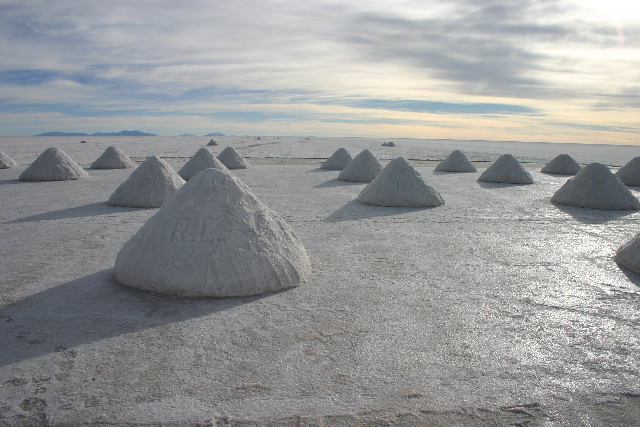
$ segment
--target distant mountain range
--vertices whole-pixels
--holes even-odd
[[[210,133],[203,136],[225,136],[224,134],[217,132],[213,133]]]
[[[98,132],[90,135],[86,133],[78,133],[56,132],[48,132],[36,135],[34,136],[157,136],[157,135],[149,133],[142,132],[137,130],[131,131],[125,130],[118,132],[110,132],[106,133]]]

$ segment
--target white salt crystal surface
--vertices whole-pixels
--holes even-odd
[[[308,282],[284,291],[245,298],[177,298],[120,285],[115,279],[113,265],[119,250],[156,211],[112,206],[103,203],[132,170],[92,170],[91,178],[73,182],[23,183],[17,180],[25,166],[0,171],[0,191],[7,202],[0,210],[0,379],[1,423],[41,425],[120,424],[163,425],[226,424],[220,419],[245,420],[247,425],[265,423],[299,425],[375,424],[361,420],[364,413],[375,414],[392,425],[415,418],[419,424],[512,425],[531,418],[531,425],[582,426],[587,419],[592,425],[637,426],[640,354],[640,277],[615,263],[616,250],[640,231],[640,211],[618,211],[555,206],[548,199],[568,178],[539,172],[556,155],[569,152],[582,164],[598,161],[618,168],[637,155],[637,147],[621,146],[404,139],[391,154],[376,138],[262,137],[261,141],[244,137],[219,137],[222,147],[232,145],[252,162],[252,168],[233,172],[266,205],[294,228],[314,267]],[[392,157],[405,156],[447,202],[434,210],[365,205],[354,200],[366,184],[338,181],[336,172],[316,170],[328,155],[342,146],[354,154],[368,147],[384,164]],[[0,148],[22,165],[31,164],[44,149],[56,145],[86,167],[110,145],[118,145],[137,162],[156,153],[178,171],[211,137],[97,137],[82,145],[76,138],[0,138]],[[476,183],[477,174],[434,174],[434,167],[456,149],[462,150],[481,172],[505,151],[515,154],[536,181],[534,186],[505,186]]]

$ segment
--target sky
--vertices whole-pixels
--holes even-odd
[[[229,135],[354,136],[390,138],[433,138],[625,144],[640,145],[640,0],[362,0],[340,1],[306,0],[122,0],[0,0],[0,136],[26,136],[51,131],[95,133],[133,129],[162,135],[222,133]]]

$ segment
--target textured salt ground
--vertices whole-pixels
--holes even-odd
[[[506,425],[530,421],[528,425],[638,425],[638,415],[640,278],[619,268],[612,259],[617,248],[637,234],[639,214],[572,208],[557,209],[548,199],[567,178],[539,174],[541,164],[525,165],[537,183],[528,186],[476,183],[477,174],[434,173],[427,161],[415,166],[448,202],[437,209],[387,208],[363,205],[353,200],[365,185],[337,181],[337,172],[319,171],[320,161],[268,159],[236,174],[260,200],[287,220],[306,246],[314,269],[310,282],[292,290],[260,297],[221,300],[177,299],[126,288],[113,280],[113,261],[121,246],[156,210],[111,207],[104,202],[129,171],[93,171],[91,180],[28,184],[16,180],[23,167],[1,172],[0,191],[14,202],[0,213],[0,271],[0,342],[11,344],[0,347],[0,421],[12,425],[20,415],[36,423],[44,414],[49,423],[194,425],[214,419],[234,425],[368,425],[379,419],[394,425],[449,424]],[[193,149],[187,147],[181,161],[170,161],[177,171]]]

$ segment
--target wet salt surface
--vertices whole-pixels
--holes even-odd
[[[559,408],[588,397],[590,405],[579,408],[592,418],[605,411],[606,401],[621,406],[621,395],[640,392],[640,277],[618,267],[613,258],[616,249],[640,231],[637,212],[594,210],[555,206],[548,199],[568,178],[538,173],[544,163],[524,164],[536,183],[524,186],[475,182],[489,164],[477,163],[478,173],[439,173],[428,162],[417,165],[418,172],[444,197],[445,206],[425,209],[389,208],[361,204],[354,200],[366,184],[337,181],[338,171],[319,170],[322,160],[287,160],[283,166],[255,158],[250,169],[233,171],[261,201],[286,219],[305,245],[314,267],[310,281],[294,289],[258,297],[222,299],[178,299],[128,288],[114,281],[112,266],[119,249],[156,210],[112,207],[103,203],[132,170],[90,170],[91,179],[70,182],[29,183],[16,181],[28,158],[53,145],[26,138],[16,147],[0,137],[0,148],[23,166],[0,172],[0,193],[6,202],[0,212],[0,298],[0,421],[45,415],[49,422],[137,423],[199,421],[225,416],[235,419],[276,419],[294,415],[313,416],[384,410],[398,413],[423,410],[444,411],[462,407],[493,408],[541,403],[548,414],[539,419],[553,425],[571,424]],[[146,155],[166,153],[177,171],[201,145],[173,147],[177,138],[145,143]],[[86,168],[114,139],[103,138],[92,148],[71,140],[58,145]],[[604,161],[596,146],[576,146],[570,154],[580,162]],[[286,157],[288,147],[262,146],[247,149],[244,155]],[[342,145],[355,155],[366,141],[331,140],[325,158]],[[485,143],[482,156],[468,155],[472,162],[483,156],[493,160],[504,153],[502,145]],[[609,164],[626,164],[626,147],[608,147]],[[137,139],[119,146],[130,157],[144,157]],[[313,157],[303,139],[300,157]],[[412,157],[399,144],[393,153]],[[540,154],[533,148],[528,158],[534,162]],[[442,149],[444,159],[458,145]],[[546,161],[558,154],[550,149]]]

